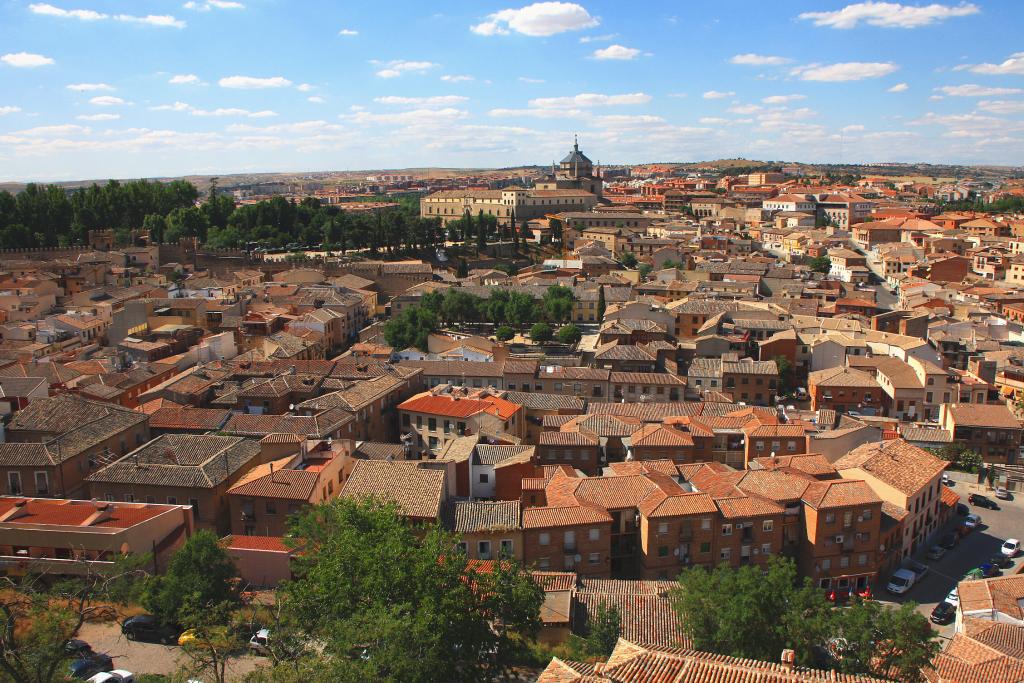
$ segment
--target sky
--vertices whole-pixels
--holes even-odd
[[[913,162],[1021,165],[1024,161],[1024,6],[1020,0],[946,1],[920,3],[720,0],[713,2],[553,2],[459,1],[182,0],[54,0],[47,2],[0,0],[0,181],[95,179],[259,172],[291,172],[424,167],[498,167],[549,163],[564,156],[577,133],[584,153],[605,164],[692,161],[734,157],[805,162]]]

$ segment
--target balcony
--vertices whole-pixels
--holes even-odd
[[[679,542],[685,542],[692,541],[694,537],[694,533],[692,529],[681,529],[679,533]]]

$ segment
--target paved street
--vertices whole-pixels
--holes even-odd
[[[119,623],[87,623],[80,629],[78,637],[90,644],[96,652],[105,652],[113,658],[115,667],[127,670],[137,674],[158,674],[169,675],[175,672],[186,660],[180,647],[126,640],[121,634]],[[240,680],[246,674],[267,661],[261,658],[247,655],[234,660],[229,667],[229,680]]]
[[[958,545],[939,561],[929,561],[924,558],[927,548],[923,548],[917,559],[930,567],[930,573],[903,596],[893,596],[880,589],[878,599],[895,602],[913,601],[919,604],[919,611],[928,617],[937,603],[941,602],[966,572],[986,562],[990,557],[999,553],[1002,544],[1007,538],[1024,538],[1024,496],[1010,501],[1000,501],[990,492],[973,483],[974,476],[951,472],[951,477],[960,478],[953,487],[965,504],[970,493],[979,492],[998,503],[1001,510],[991,510],[972,507],[972,512],[979,515],[983,522],[979,529],[964,537]],[[1021,571],[1024,558],[1017,557],[1013,568],[1002,569],[1003,575]],[[954,629],[951,624],[946,626],[932,625],[945,638],[951,637]],[[879,585],[883,588],[888,579],[887,575],[880,577]],[[954,524],[963,518],[955,514]]]

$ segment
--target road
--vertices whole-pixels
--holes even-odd
[[[877,595],[880,600],[898,603],[909,601],[918,603],[918,611],[928,617],[937,603],[941,602],[966,572],[986,562],[994,555],[999,554],[1002,544],[1007,538],[1024,538],[1024,495],[1010,501],[997,501],[1001,510],[991,510],[972,507],[972,512],[982,517],[982,524],[977,530],[964,537],[958,545],[939,561],[928,561],[922,556],[928,551],[925,547],[916,559],[930,566],[930,573],[903,596],[895,597],[880,591]],[[979,492],[991,499],[996,500],[992,493],[973,483],[975,476],[953,472],[949,475],[957,480],[953,488],[965,504],[970,493]],[[944,639],[952,637],[955,628],[952,623],[946,626],[932,625]],[[1013,568],[1002,569],[1003,576],[1021,571],[1024,557],[1017,557]],[[961,519],[958,515],[954,515],[953,525]],[[889,577],[883,576],[879,580],[882,585]]]
[[[180,647],[133,641],[129,641],[121,635],[119,623],[87,623],[79,630],[78,637],[89,643],[96,652],[105,652],[112,657],[116,668],[124,669],[136,674],[155,674],[170,675],[176,672],[187,660]],[[240,681],[244,675],[264,664],[268,660],[246,654],[229,663],[229,680]]]

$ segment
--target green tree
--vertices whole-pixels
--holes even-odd
[[[512,327],[505,325],[501,325],[495,331],[495,338],[499,341],[506,341],[510,340],[514,337],[515,333]]]
[[[646,280],[646,279],[652,270],[651,264],[645,263],[640,263],[637,269],[639,273],[641,280]]]
[[[621,633],[621,614],[617,607],[608,605],[602,602],[595,607],[593,614],[588,614],[586,637],[581,638],[577,636],[569,636],[573,641],[573,645],[580,650],[585,659],[605,659],[610,655],[617,643]]]
[[[606,300],[604,288],[604,285],[600,285],[598,291],[597,314],[597,321],[603,321],[606,308]]]
[[[552,329],[550,325],[544,322],[537,322],[530,328],[530,338],[537,343],[549,341],[552,337]]]
[[[547,288],[543,296],[541,304],[546,319],[551,322],[558,323],[566,322],[571,318],[575,297],[571,288],[559,285],[555,285]]]
[[[938,639],[925,616],[916,611],[916,604],[906,603],[894,608],[874,601],[864,601],[854,597],[854,602],[847,608],[833,611],[832,618],[833,646],[839,671],[850,674],[865,674],[912,683],[920,683],[925,680],[922,673],[941,648]]]
[[[187,616],[199,614],[206,610],[225,604],[238,604],[239,600],[237,570],[232,560],[213,533],[207,530],[199,530],[191,536],[173,556],[165,574],[152,577],[147,582],[142,597],[143,605],[168,626],[181,626]]]
[[[740,657],[775,661],[784,648],[794,648],[802,664],[812,663],[812,643],[824,642],[825,628],[830,607],[822,591],[812,586],[809,581],[802,586],[798,586],[796,565],[793,561],[776,556],[771,559],[766,568],[748,565],[735,570],[725,565],[710,571],[700,567],[686,569],[679,575],[679,585],[672,593],[673,604],[681,627],[694,644],[695,649]],[[797,625],[803,630],[799,633],[792,632]]]
[[[572,324],[561,326],[557,333],[557,338],[559,342],[569,345],[578,343],[582,337],[582,333],[576,325]]]
[[[407,309],[397,316],[390,319],[384,326],[383,333],[388,345],[399,351],[409,348],[416,348],[425,352],[428,347],[428,336],[438,330],[438,316],[432,311],[426,308],[417,306]]]
[[[457,263],[456,277],[461,279],[468,277],[468,265],[465,259],[460,257]]]
[[[441,311],[442,320],[449,324],[460,322],[475,322],[478,318],[478,298],[459,288],[453,287],[445,293]]]
[[[634,268],[637,264],[637,259],[635,255],[631,252],[624,252],[619,260],[622,265],[626,268]]]
[[[827,274],[830,270],[831,266],[831,262],[828,256],[820,256],[811,259],[808,261],[808,265],[812,271]]]
[[[780,386],[779,393],[781,394],[790,392],[793,388],[794,376],[794,370],[793,365],[786,356],[778,355],[773,358],[776,364],[778,372]]]
[[[166,220],[165,216],[158,214],[147,214],[143,222],[142,228],[149,232],[150,240],[155,243],[159,243],[163,241],[164,233],[166,229]]]
[[[509,672],[512,664],[538,630],[543,593],[519,564],[507,560],[494,563],[493,571],[482,572],[468,566],[464,555],[453,551],[457,539],[436,526],[417,528],[403,520],[394,505],[340,498],[312,508],[292,521],[291,536],[305,550],[294,559],[295,579],[284,586],[279,597],[294,623],[300,625],[308,638],[324,644],[309,666],[327,674],[314,680],[370,680],[407,682],[496,680]]]
[[[507,300],[504,309],[505,320],[515,327],[520,327],[528,322],[534,321],[538,318],[537,305],[533,297],[528,294],[521,292],[509,292]]]
[[[955,441],[936,448],[930,449],[933,454],[940,458],[949,462],[952,468],[967,472],[977,473],[982,465],[983,461],[981,456],[964,443]]]

